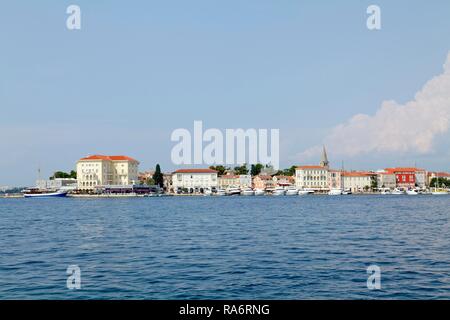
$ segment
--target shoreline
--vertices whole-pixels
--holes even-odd
[[[388,196],[397,196],[392,194],[368,193],[353,193],[350,195],[329,195],[326,193],[315,193],[317,194],[303,195],[284,195],[278,196],[270,194],[263,195],[259,196],[233,195],[229,196],[229,195],[220,196],[214,195],[205,196],[204,194],[163,194],[159,195],[137,194],[99,194],[95,195],[83,194],[69,194],[64,198],[85,199],[100,199],[123,198],[150,198],[173,197],[200,197],[211,198],[236,197],[255,198],[268,197],[285,198],[306,197],[329,196],[334,197],[357,196],[375,196],[379,195]],[[10,195],[0,195],[0,199],[27,199],[21,194],[12,194]],[[427,196],[432,194],[421,194],[417,196]],[[399,196],[408,196],[406,194]]]

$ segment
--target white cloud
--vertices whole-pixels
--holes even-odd
[[[350,157],[372,153],[404,153],[408,152],[420,154],[430,153],[433,149],[435,138],[449,131],[450,125],[450,52],[444,65],[444,72],[428,81],[412,100],[402,105],[392,101],[384,101],[374,116],[363,114],[357,114],[348,121],[333,128],[323,141],[333,155],[343,155]],[[300,159],[305,160],[317,155],[321,149],[318,145],[300,153]]]

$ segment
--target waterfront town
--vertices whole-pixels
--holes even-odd
[[[143,172],[139,171],[139,161],[129,156],[92,155],[79,159],[76,164],[76,169],[70,173],[57,172],[48,179],[37,179],[35,187],[27,188],[20,192],[24,197],[57,196],[86,197],[91,196],[141,196],[164,195],[298,195],[321,194],[335,195],[356,194],[448,194],[450,185],[450,173],[429,171],[425,169],[413,167],[397,167],[374,171],[352,171],[331,168],[325,147],[324,146],[320,161],[315,165],[297,165],[285,170],[276,171],[269,165],[255,164],[249,169],[245,164],[232,169],[219,166],[204,168],[185,168],[164,174],[158,164],[155,169]],[[7,192],[5,187],[3,191],[4,197]]]

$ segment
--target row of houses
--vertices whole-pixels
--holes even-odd
[[[334,170],[324,166],[319,165],[317,166],[301,166],[297,167],[294,176],[266,175],[260,175],[253,177],[249,175],[236,175],[230,174],[219,176],[215,170],[207,169],[183,169],[175,171],[173,174],[165,175],[165,189],[174,192],[181,190],[189,190],[189,192],[201,192],[205,189],[218,188],[238,187],[242,189],[249,187],[256,189],[269,190],[278,187],[294,186],[298,189],[306,189],[325,192],[331,189],[338,188],[352,191],[353,192],[366,192],[378,188],[385,188],[389,189],[400,188],[410,189],[413,188],[428,188],[433,178],[441,178],[450,179],[450,174],[442,172],[428,172],[419,168],[389,168],[375,172],[369,171],[354,171]]]
[[[338,170],[330,168],[325,147],[319,165],[297,166],[294,176],[274,175],[264,172],[258,176],[244,175],[238,175],[231,172],[221,176],[213,169],[180,169],[163,175],[164,189],[169,192],[176,192],[182,190],[190,192],[202,192],[206,189],[224,189],[231,187],[262,189],[271,189],[281,186],[294,186],[298,189],[309,189],[319,191],[325,191],[335,188],[349,189],[353,192],[361,192],[370,190],[376,187],[393,189],[398,187],[407,188],[427,188],[433,178],[441,178],[450,179],[450,174],[443,172],[431,172],[418,168],[388,168],[377,171],[347,171],[342,169]],[[89,191],[106,186],[126,186],[144,184],[153,176],[154,171],[139,172],[139,161],[127,156],[116,156],[94,155],[82,158],[76,163],[77,177],[76,183],[78,190]],[[60,183],[59,180],[52,183]]]

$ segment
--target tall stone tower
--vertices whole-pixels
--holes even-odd
[[[329,163],[326,150],[325,146],[323,146],[323,151],[320,163],[320,167],[321,166],[328,169],[329,167]]]

